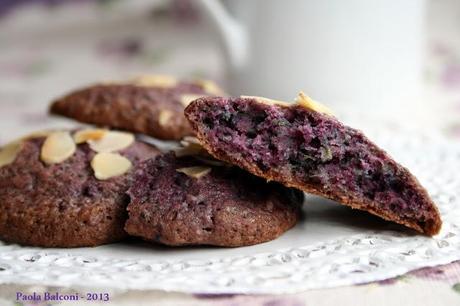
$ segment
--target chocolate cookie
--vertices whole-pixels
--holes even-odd
[[[51,113],[69,117],[82,122],[126,130],[137,133],[141,133],[164,140],[176,140],[193,133],[183,115],[184,108],[193,100],[201,96],[222,95],[222,91],[213,83],[209,81],[198,81],[190,82],[180,81],[168,76],[148,76],[124,83],[118,83],[98,84],[75,91],[53,102],[50,108]]]
[[[136,169],[134,183],[128,192],[132,201],[128,206],[129,217],[125,229],[130,235],[139,236],[146,240],[174,246],[187,245],[212,245],[230,247],[251,245],[268,241],[276,238],[296,224],[303,199],[303,192],[287,188],[277,183],[269,183],[236,167],[231,167],[211,161],[205,161],[197,156],[176,157],[175,153],[168,153],[141,163]]]
[[[153,157],[160,153],[157,149],[147,144],[135,141],[133,134],[103,130],[85,130],[77,132],[58,131],[35,134],[9,144],[0,150],[0,239],[7,242],[36,246],[55,247],[71,247],[94,246],[120,240],[127,236],[123,229],[127,216],[126,209],[129,199],[125,193],[132,181],[132,167],[145,159]]]
[[[309,193],[318,194],[354,208],[364,210],[388,220],[402,224],[428,235],[433,235],[439,232],[442,224],[438,210],[426,191],[408,170],[396,162],[385,152],[374,144],[359,131],[346,126],[333,117],[325,107],[300,93],[297,103],[280,102],[258,97],[223,98],[217,97],[198,99],[186,108],[185,113],[203,146],[216,158],[236,165],[264,179],[277,181],[287,186],[297,188]]]

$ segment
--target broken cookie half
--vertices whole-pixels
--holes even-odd
[[[258,176],[300,189],[306,192],[323,196],[354,208],[364,210],[388,220],[396,222],[428,235],[436,235],[440,230],[442,222],[438,210],[426,191],[409,171],[395,161],[385,152],[368,139],[362,132],[344,125],[333,116],[330,110],[301,93],[294,104],[257,97],[205,97],[194,101],[185,109],[185,114],[201,143],[215,158],[238,166]]]

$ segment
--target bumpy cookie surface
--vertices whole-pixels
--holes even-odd
[[[26,245],[52,247],[69,247],[94,246],[120,240],[126,236],[123,227],[127,217],[126,208],[129,200],[125,193],[132,181],[132,168],[142,160],[156,156],[160,151],[149,145],[135,141],[132,134],[94,130],[88,130],[77,132],[60,131],[36,134],[7,145],[0,150],[0,240]]]
[[[141,163],[136,170],[134,183],[128,193],[132,199],[128,207],[129,218],[124,229],[131,235],[138,236],[146,240],[174,246],[187,245],[212,245],[230,247],[252,245],[274,239],[296,224],[304,195],[299,191],[287,188],[276,183],[269,183],[235,167],[211,164],[192,156],[178,157],[173,153],[168,153]]]
[[[258,97],[224,98],[220,97],[200,98],[187,107],[185,113],[203,146],[216,158],[238,166],[265,179],[277,181],[287,186],[297,188],[310,193],[321,195],[349,206],[367,211],[381,217],[404,225],[431,236],[438,233],[442,224],[438,210],[425,190],[411,173],[374,144],[359,131],[346,126],[329,114],[329,110],[301,93],[296,103],[280,102]]]
[[[124,83],[117,83],[97,84],[71,93],[53,102],[50,108],[51,113],[68,117],[82,122],[145,134],[164,140],[176,140],[193,133],[183,115],[184,108],[193,100],[202,96],[223,95],[222,91],[213,83],[209,81],[198,81],[190,82],[180,81],[168,76],[149,76],[140,78]]]

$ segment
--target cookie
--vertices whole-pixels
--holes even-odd
[[[95,129],[78,131],[53,131],[33,134],[10,144],[0,149],[0,240],[25,245],[49,247],[73,247],[94,246],[121,240],[127,236],[123,228],[127,217],[126,209],[129,199],[125,194],[132,181],[133,167],[143,160],[156,156],[159,152],[155,147],[136,141],[133,134]]]
[[[229,247],[252,245],[275,239],[296,224],[299,217],[301,205],[303,201],[303,193],[297,190],[287,188],[277,183],[269,183],[236,167],[231,167],[212,161],[207,161],[198,156],[187,156],[177,157],[173,152],[142,162],[136,169],[134,183],[128,192],[131,201],[128,207],[129,217],[124,229],[131,235],[141,237],[145,240],[173,246],[192,245],[211,245]]]
[[[238,166],[256,175],[269,180],[277,181],[287,186],[297,188],[306,192],[323,196],[354,208],[366,211],[386,219],[406,226],[428,235],[438,234],[442,224],[438,210],[426,191],[409,171],[394,160],[359,131],[344,125],[331,115],[328,109],[301,93],[296,103],[288,103],[257,97],[224,98],[220,97],[202,98],[195,101],[186,108],[185,113],[202,145],[216,158]]]
[[[201,96],[222,95],[222,91],[213,83],[209,81],[196,81],[190,82],[182,81],[166,76],[149,76],[140,78],[124,83],[114,83],[98,84],[75,91],[53,102],[50,108],[51,113],[71,118],[82,122],[140,133],[164,140],[177,140],[193,133],[183,115],[184,108],[193,100]]]

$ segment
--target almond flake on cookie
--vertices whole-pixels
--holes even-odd
[[[47,164],[51,164],[60,163],[71,157],[75,153],[76,149],[76,145],[72,137],[69,132],[65,131],[58,132],[54,132],[48,135],[45,140],[41,149],[41,160]]]
[[[92,150],[99,153],[105,152],[109,153],[119,151],[128,147],[134,143],[135,139],[134,135],[130,133],[126,132],[114,131],[109,131],[104,134],[102,138],[96,140],[92,139],[88,140],[87,142]]]

